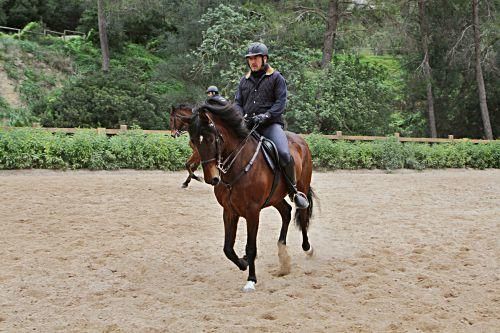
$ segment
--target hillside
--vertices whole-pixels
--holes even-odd
[[[166,127],[168,109],[167,98],[174,103],[192,99],[183,94],[188,90],[183,82],[160,74],[166,66],[166,62],[139,45],[130,43],[114,54],[111,61],[112,71],[108,76],[100,72],[100,52],[91,41],[79,37],[66,41],[52,37],[45,37],[34,40],[21,40],[9,35],[0,34],[0,75],[2,87],[0,91],[0,119],[8,119],[6,124],[18,126],[27,125],[34,121],[40,122],[44,125],[62,127],[94,127],[98,124],[108,127],[115,127],[122,123],[160,129]],[[103,115],[83,120],[81,116],[93,112]],[[149,122],[146,118],[155,120]]]
[[[64,83],[75,73],[72,59],[58,48],[54,48],[31,41],[16,39],[8,35],[0,34],[0,118],[7,118],[10,125],[23,125],[31,120],[37,120],[30,115],[32,108],[43,99],[51,94],[54,90],[62,87]]]

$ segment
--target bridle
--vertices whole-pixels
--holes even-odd
[[[222,144],[224,140],[217,127],[211,118],[207,113],[206,115],[208,119],[209,127],[213,128],[215,132],[215,146],[216,150],[215,157],[205,160],[203,160],[200,162],[202,166],[211,162],[216,161],[218,169],[220,173],[225,174],[230,170],[237,158],[241,153],[246,144],[251,136],[255,130],[257,126],[254,126],[250,132],[238,145],[223,161],[222,154]],[[260,142],[257,151],[257,153],[260,148]]]
[[[217,169],[222,170],[218,167],[221,165],[222,155],[222,146],[223,138],[212,119],[211,118],[208,114],[206,114],[208,121],[209,127],[213,129],[215,132],[215,143],[216,153],[215,157],[205,160],[201,160],[200,162],[202,166],[211,162],[216,161],[217,163]]]
[[[177,127],[177,120],[190,120],[191,118],[191,116],[183,116],[178,114],[174,112],[172,112],[171,115],[172,118],[173,116],[173,130],[171,130],[172,134],[170,135],[174,138],[176,138],[180,136],[187,131],[186,130],[182,128],[186,127],[186,123],[184,123],[184,126],[180,128]]]

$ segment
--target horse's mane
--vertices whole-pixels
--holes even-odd
[[[234,132],[237,137],[244,138],[250,133],[246,126],[243,116],[238,108],[232,103],[222,104],[217,101],[209,98],[207,101],[193,110],[189,132],[192,137],[196,137],[203,134],[208,131],[208,124],[203,124],[200,119],[199,113],[205,111],[211,112],[224,122],[224,124]]]
[[[172,105],[171,112],[172,113],[173,113],[181,109],[188,109],[192,110],[194,107],[194,106],[189,104],[181,103],[182,104]]]

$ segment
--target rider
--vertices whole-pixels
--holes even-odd
[[[208,87],[206,91],[207,97],[207,101],[210,100],[214,100],[218,102],[220,104],[226,104],[227,102],[227,100],[219,94],[219,91],[217,87],[213,85],[212,85]]]
[[[287,89],[284,77],[267,63],[268,59],[268,48],[262,43],[251,43],[245,57],[250,70],[246,75],[241,78],[235,97],[235,105],[249,121],[250,125],[258,125],[257,132],[273,141],[278,151],[281,166],[288,184],[290,197],[294,202],[297,208],[302,209],[307,208],[309,204],[307,197],[301,192],[297,190],[295,177],[294,160],[289,151],[288,141],[283,128],[284,127],[283,114],[285,110],[287,95]]]

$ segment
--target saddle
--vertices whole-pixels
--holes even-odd
[[[258,140],[262,138],[262,151],[266,162],[274,174],[275,173],[280,170],[280,166],[279,157],[278,151],[274,143],[269,139],[263,136],[256,132],[253,132],[252,135]]]

